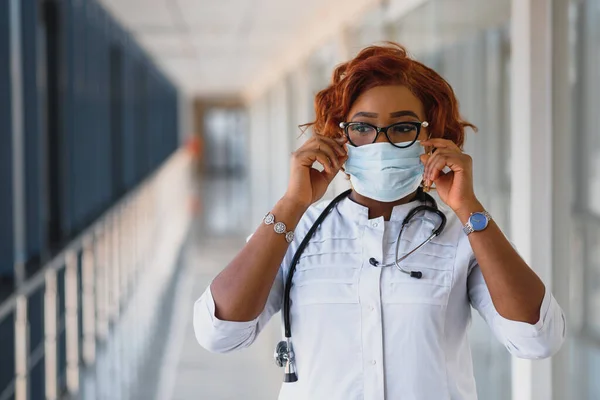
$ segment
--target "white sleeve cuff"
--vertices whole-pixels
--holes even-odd
[[[557,305],[550,291],[545,288],[545,294],[540,309],[540,318],[536,324],[530,324],[526,322],[515,321],[507,319],[496,313],[496,322],[501,328],[505,332],[506,336],[525,337],[535,337],[540,335],[544,330],[544,328],[547,324],[547,319],[554,314],[552,311]]]
[[[206,307],[209,316],[213,327],[216,329],[223,331],[239,331],[248,329],[252,329],[256,326],[258,321],[258,317],[250,321],[228,321],[219,319],[215,315],[215,303],[212,294],[210,285],[209,285],[204,294]]]

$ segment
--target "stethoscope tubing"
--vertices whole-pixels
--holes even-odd
[[[310,228],[303,240],[298,247],[290,264],[290,268],[287,275],[284,291],[283,308],[282,310],[284,322],[284,330],[286,338],[291,338],[290,307],[290,293],[292,285],[293,276],[301,255],[305,248],[316,231],[326,217],[339,202],[350,195],[353,189],[349,189],[332,200]]]
[[[401,266],[400,263],[435,238],[441,234],[446,224],[446,216],[437,207],[435,200],[430,196],[422,193],[426,195],[426,199],[432,206],[424,205],[418,206],[411,210],[404,220],[400,231],[396,245],[396,253],[395,262],[379,266],[380,267],[387,267],[396,266],[399,270],[416,278],[421,278],[422,274],[420,271],[408,271]],[[316,231],[326,217],[340,201],[349,196],[352,191],[350,188],[332,200],[311,227],[298,247],[290,264],[290,268],[287,275],[285,284],[282,314],[283,314],[285,338],[291,338],[290,303],[291,302],[290,295],[294,273],[302,253]],[[398,255],[401,236],[404,230],[410,223],[412,219],[417,213],[423,211],[429,211],[433,212],[439,216],[441,221],[429,237],[421,244],[406,254],[399,258]]]
[[[403,221],[396,244],[395,261],[389,264],[381,265],[372,257],[369,261],[372,265],[382,267],[395,266],[402,272],[408,274],[413,278],[421,279],[422,275],[421,271],[409,271],[404,269],[400,263],[413,254],[436,237],[440,235],[444,228],[447,222],[445,214],[438,209],[435,200],[424,192],[420,191],[420,196],[432,205],[421,205],[416,207],[410,211]],[[313,224],[298,247],[292,259],[286,279],[284,290],[283,306],[282,310],[285,336],[285,340],[278,343],[275,352],[275,358],[277,365],[285,367],[284,382],[296,382],[298,378],[295,368],[295,358],[291,340],[290,301],[291,303],[290,295],[294,273],[302,253],[312,237],[323,221],[338,203],[349,195],[352,190],[348,190],[331,201]],[[421,211],[432,211],[440,217],[440,222],[429,237],[419,245],[401,257],[398,257],[400,241],[405,228],[410,224],[413,217]]]

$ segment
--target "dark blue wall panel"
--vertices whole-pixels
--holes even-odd
[[[41,139],[40,112],[38,91],[38,49],[37,45],[39,12],[37,0],[21,0],[21,7],[22,25],[21,23],[22,56],[23,119],[25,160],[25,178],[26,246],[26,258],[30,260],[37,257],[45,246],[45,239],[43,229],[43,223],[42,178],[41,174],[43,158],[40,143]]]
[[[73,7],[74,0],[68,0],[62,2],[63,19],[61,20],[63,44],[63,67],[61,71],[61,82],[63,106],[62,111],[63,124],[62,134],[64,138],[64,152],[65,156],[64,160],[62,177],[65,183],[63,186],[63,202],[62,212],[64,224],[63,229],[64,238],[69,239],[73,237],[77,230],[75,215],[73,213],[76,202],[75,196],[74,175],[75,170],[74,157],[77,152],[75,131],[74,127],[75,115],[74,102],[75,104],[74,82],[72,78],[75,68],[74,45],[75,47],[75,33],[74,26],[76,22]]]
[[[12,154],[12,132],[10,70],[10,63],[4,60],[10,60],[9,17],[9,1],[0,1],[0,61],[0,86],[0,275],[12,275],[13,271],[13,215]]]
[[[14,346],[10,346],[2,345],[2,355],[0,358],[0,393],[6,389],[14,381],[15,371],[15,365],[14,361],[15,357],[15,350]],[[14,323],[15,313],[11,313],[2,320],[0,320],[0,343],[14,343],[15,339]]]
[[[94,213],[96,214],[109,207],[111,203],[112,183],[112,163],[113,155],[111,154],[112,142],[112,137],[110,129],[111,119],[110,107],[111,105],[110,91],[111,87],[110,76],[110,50],[111,46],[110,29],[110,20],[108,15],[104,9],[101,9],[100,15],[101,51],[101,79],[102,83],[101,88],[101,114],[99,122],[102,130],[98,136],[97,148],[100,155],[98,167],[99,174],[98,179],[98,199],[94,207]]]
[[[137,119],[135,114],[136,110],[135,93],[135,62],[131,53],[127,52],[124,55],[124,102],[125,112],[124,116],[123,147],[123,177],[126,187],[130,187],[134,185],[136,181],[135,144],[136,143]],[[125,41],[125,46],[129,45],[129,41]],[[130,48],[126,46],[126,51]]]

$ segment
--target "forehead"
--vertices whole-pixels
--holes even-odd
[[[357,112],[371,112],[379,114],[382,117],[386,117],[393,112],[407,110],[415,112],[422,120],[425,117],[422,103],[406,86],[395,85],[389,86],[379,86],[371,88],[362,93],[353,104],[350,110],[349,118]]]

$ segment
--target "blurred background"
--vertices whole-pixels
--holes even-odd
[[[404,44],[413,55],[442,74],[456,90],[464,117],[479,126],[479,134],[468,133],[466,151],[473,155],[477,195],[525,258],[546,283],[568,315],[568,342],[552,360],[532,361],[512,359],[475,312],[470,333],[479,395],[482,400],[600,400],[600,81],[600,0],[0,0],[0,400],[64,399],[275,399],[283,377],[272,361],[273,349],[281,334],[278,315],[251,348],[229,355],[210,355],[196,344],[191,323],[193,304],[211,280],[224,267],[287,187],[290,153],[306,140],[297,125],[313,120],[313,95],[328,84],[334,67],[370,44],[389,39]],[[339,175],[326,193],[329,198],[347,188],[348,182]]]

